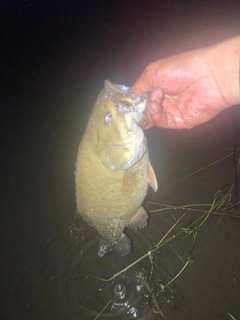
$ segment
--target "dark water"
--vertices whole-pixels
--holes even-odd
[[[177,238],[157,251],[151,258],[144,259],[113,281],[105,282],[95,278],[85,278],[85,274],[107,279],[140,258],[160,241],[184,211],[172,210],[152,214],[147,228],[140,231],[127,231],[133,242],[134,251],[131,256],[122,258],[112,253],[103,258],[97,257],[98,235],[94,230],[75,219],[74,168],[77,149],[93,104],[106,78],[116,83],[132,84],[147,63],[169,55],[207,45],[239,34],[239,19],[240,7],[237,1],[229,1],[227,5],[210,3],[171,1],[164,3],[157,1],[139,1],[138,5],[121,1],[104,1],[97,4],[92,1],[33,1],[1,1],[2,49],[1,110],[3,114],[1,129],[2,185],[1,218],[1,267],[0,314],[6,319],[93,319],[111,301],[102,314],[103,319],[196,319],[230,319],[226,311],[232,314],[236,319],[240,318],[240,228],[239,210],[231,211],[237,218],[211,215],[199,232],[192,256],[192,261],[170,287],[161,291],[162,286],[176,276],[183,267],[192,251],[193,236],[182,239]],[[215,193],[219,190],[225,191],[232,182],[234,167],[232,156],[177,183],[180,179],[232,153],[237,134],[237,143],[240,147],[239,130],[240,108],[236,105],[206,124],[192,130],[173,131],[154,128],[146,133],[149,143],[150,157],[159,182],[159,190],[156,194],[149,191],[148,202],[174,205],[212,203]],[[172,232],[170,236],[190,224],[200,213],[187,212],[185,216]],[[160,313],[150,296],[151,292],[155,293]],[[122,300],[117,297],[120,283],[120,294],[127,293]],[[147,204],[148,211],[156,209],[157,205]],[[148,280],[152,269],[152,282]]]

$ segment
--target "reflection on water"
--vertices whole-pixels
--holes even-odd
[[[175,295],[172,289],[169,287],[164,290],[160,282],[153,282],[154,278],[152,260],[144,259],[128,269],[127,267],[143,256],[147,251],[153,247],[155,239],[151,232],[143,233],[131,231],[134,241],[134,253],[129,257],[118,257],[114,252],[101,259],[97,254],[99,237],[95,230],[85,226],[81,218],[75,218],[70,225],[70,230],[72,241],[71,246],[67,248],[62,257],[62,264],[57,275],[52,277],[49,282],[52,295],[59,305],[65,307],[71,319],[126,319],[145,319],[154,320],[158,314],[162,318],[167,319],[167,309],[172,308],[176,305]]]

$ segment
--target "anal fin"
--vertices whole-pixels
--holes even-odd
[[[136,228],[134,229],[140,228],[144,228],[147,224],[148,215],[144,208],[141,206],[136,213],[129,222],[127,226],[129,228]]]

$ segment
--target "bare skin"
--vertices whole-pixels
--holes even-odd
[[[206,122],[223,110],[229,107],[240,103],[239,69],[240,61],[240,37],[236,37],[208,47],[184,53],[151,63],[145,69],[140,77],[133,85],[130,90],[131,92],[140,93],[150,92],[148,103],[144,117],[140,124],[144,129],[148,129],[154,126],[173,129],[189,129]]]

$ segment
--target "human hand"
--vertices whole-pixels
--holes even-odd
[[[150,92],[145,114],[140,124],[144,129],[148,129],[155,125],[159,127],[176,129],[191,128],[200,124],[208,121],[224,109],[232,105],[240,103],[239,86],[239,51],[233,50],[240,47],[240,37],[229,40],[227,46],[225,42],[209,47],[197,50],[191,51],[154,62],[148,65],[140,77],[130,89],[131,92],[140,93]]]

